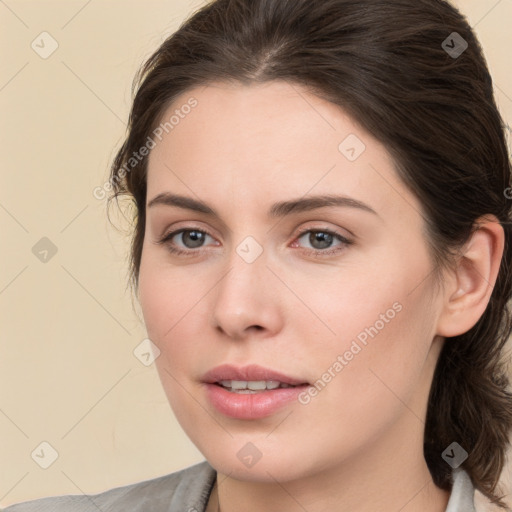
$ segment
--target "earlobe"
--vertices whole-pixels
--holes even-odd
[[[438,320],[437,334],[446,337],[452,337],[465,333],[475,325],[486,309],[497,278],[504,249],[504,231],[496,216],[488,215],[476,220],[476,228],[471,236],[462,249],[456,264],[447,277],[448,286],[445,285],[443,307]]]

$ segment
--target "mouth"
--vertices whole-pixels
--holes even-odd
[[[240,420],[256,420],[269,417],[286,407],[291,406],[297,401],[298,397],[310,384],[306,381],[298,377],[293,377],[271,369],[256,365],[251,365],[240,367],[226,364],[214,368],[203,376],[202,381],[205,386],[205,394],[208,401],[217,411],[225,416]]]
[[[290,388],[298,387],[307,384],[293,385],[275,380],[248,381],[238,380],[223,380],[221,381],[213,383],[231,392],[241,394],[255,394],[270,390]]]
[[[282,388],[298,387],[310,384],[306,381],[300,378],[290,376],[272,369],[267,368],[257,365],[249,365],[242,367],[238,367],[233,365],[225,364],[216,367],[209,371],[203,376],[202,381],[208,384],[215,384],[233,392],[244,393],[255,393]]]

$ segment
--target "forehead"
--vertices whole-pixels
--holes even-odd
[[[148,199],[165,189],[206,198],[225,197],[249,201],[256,197],[260,203],[290,197],[302,196],[308,193],[343,193],[374,204],[375,209],[394,211],[402,215],[404,209],[420,209],[419,204],[395,173],[393,160],[383,145],[362,128],[342,108],[318,97],[298,85],[285,82],[271,82],[263,84],[249,85],[218,83],[189,90],[176,99],[165,111],[160,126],[166,127],[149,157],[148,176]]]

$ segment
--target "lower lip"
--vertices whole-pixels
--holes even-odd
[[[308,385],[303,385],[290,388],[279,388],[272,390],[261,391],[249,394],[243,394],[229,391],[221,386],[216,384],[206,384],[207,395],[212,404],[218,411],[227,416],[238,419],[245,419],[249,420],[263,418],[268,416],[279,410],[294,401],[298,399],[298,395],[308,387]]]

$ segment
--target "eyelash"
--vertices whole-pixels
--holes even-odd
[[[305,233],[322,233],[330,235],[342,242],[342,245],[336,247],[323,250],[313,249],[304,249],[308,254],[312,254],[316,257],[327,257],[338,253],[345,248],[353,244],[353,242],[334,230],[330,229],[321,229],[305,228],[298,233],[296,240],[300,239]],[[207,230],[190,227],[176,230],[165,235],[155,243],[165,245],[166,245],[167,250],[173,254],[181,256],[191,257],[196,256],[204,252],[204,248],[186,250],[178,249],[170,243],[173,237],[181,233],[195,231],[209,236],[214,238]]]

